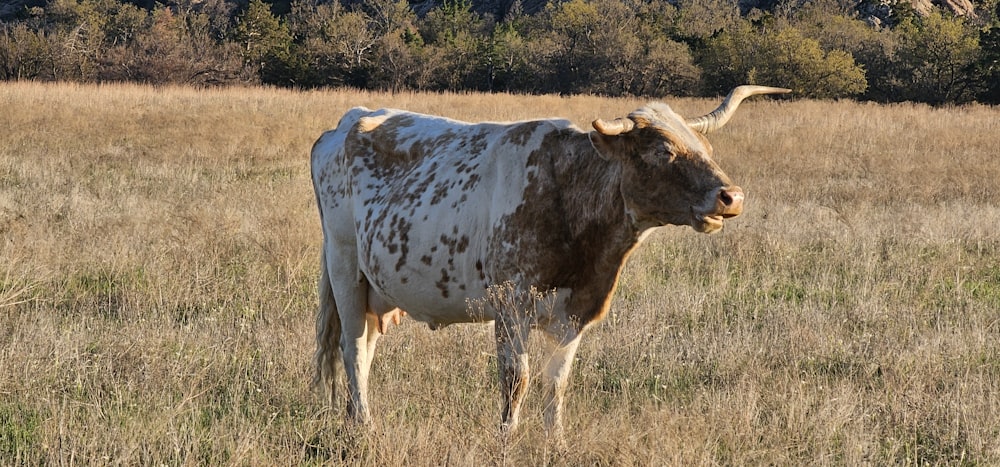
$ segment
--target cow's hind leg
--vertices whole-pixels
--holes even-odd
[[[526,319],[518,319],[517,313],[506,313],[502,311],[496,315],[495,328],[497,346],[499,379],[502,396],[503,409],[501,419],[501,431],[505,434],[512,432],[518,423],[519,412],[527,390],[530,376],[527,349],[527,340],[530,327]]]
[[[366,380],[369,374],[375,354],[376,345],[379,338],[384,332],[382,325],[382,317],[378,314],[368,312],[365,314],[366,324],[365,334],[366,338],[366,347],[364,367],[364,372]],[[362,286],[367,289],[366,295],[371,296],[370,288],[366,281]],[[369,304],[367,311],[371,309]]]
[[[338,262],[328,257],[327,262],[331,279],[336,307],[341,323],[341,333],[340,344],[348,386],[347,416],[350,420],[367,425],[371,420],[368,398],[368,388],[369,372],[376,342],[378,337],[377,324],[377,317],[367,312],[367,302],[368,284],[362,275],[360,279],[355,265],[348,261]],[[341,258],[351,258],[347,255],[340,255]]]
[[[368,392],[368,383],[372,364],[375,354],[375,350],[377,342],[381,334],[378,330],[378,318],[370,314],[366,313],[365,318],[366,323],[365,328],[365,348],[363,366],[361,373],[359,375],[359,380],[363,380],[364,391],[361,395],[365,396],[360,404],[365,414],[363,418],[366,423],[370,422],[370,413],[369,404],[367,396]]]
[[[364,308],[352,306],[348,311],[341,308],[342,332],[341,344],[349,390],[349,398],[347,406],[347,415],[351,420],[364,424],[370,423],[371,419],[368,396],[368,385],[371,363],[378,335],[377,329],[377,318],[363,311]]]

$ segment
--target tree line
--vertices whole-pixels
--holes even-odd
[[[1000,103],[1000,7],[995,0],[980,4],[976,19],[965,19],[939,9],[923,16],[899,2],[885,21],[866,21],[858,12],[861,5],[849,0],[776,1],[765,10],[742,11],[737,0],[555,0],[528,14],[517,0],[501,14],[479,13],[470,0],[448,0],[418,17],[406,0],[295,0],[281,4],[262,0],[179,0],[170,2],[106,0],[52,0],[22,7],[0,25],[0,79],[62,80],[88,82],[137,82],[159,84],[222,85],[244,83],[307,88],[346,86],[371,90],[468,91],[656,96],[719,95],[742,83],[788,86],[800,97],[851,98],[884,102],[909,100],[934,104],[979,102]]]

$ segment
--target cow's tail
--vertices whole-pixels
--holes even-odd
[[[319,302],[316,323],[316,336],[315,371],[313,383],[321,394],[325,392],[325,388],[329,388],[331,401],[335,400],[336,392],[342,361],[342,353],[340,345],[341,329],[341,322],[334,298],[325,252],[321,256],[321,275],[318,288]]]

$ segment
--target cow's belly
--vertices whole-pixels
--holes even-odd
[[[443,284],[440,270],[436,280],[430,271],[415,270],[387,277],[374,274],[368,276],[369,284],[386,305],[404,310],[412,318],[436,327],[455,323],[488,321],[494,319],[493,312],[483,303],[484,291],[482,285],[460,288],[454,287],[446,289]]]

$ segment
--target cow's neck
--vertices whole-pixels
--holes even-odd
[[[602,158],[590,142],[586,134],[571,134],[565,136],[567,143],[563,146],[566,150],[565,154],[553,155],[552,168],[559,193],[559,201],[565,216],[570,234],[575,237],[587,236],[599,232],[603,235],[612,235],[606,241],[616,240],[625,241],[635,236],[635,229],[625,210],[620,188],[622,172],[620,163]]]
[[[567,263],[574,288],[569,310],[582,326],[601,319],[606,314],[623,265],[630,253],[638,244],[641,231],[627,214],[621,192],[622,169],[618,162],[600,157],[586,133],[564,133],[564,154],[553,155],[552,168],[559,192],[558,201],[564,217],[572,258]]]

